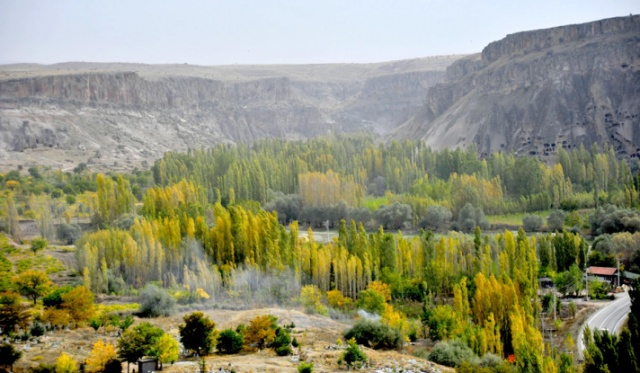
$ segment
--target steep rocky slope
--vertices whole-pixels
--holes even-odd
[[[221,143],[251,142],[263,138],[301,139],[332,133],[370,131],[394,138],[421,139],[434,148],[465,146],[475,142],[483,154],[504,150],[550,158],[561,147],[610,143],[621,157],[640,158],[640,16],[629,16],[543,30],[516,33],[488,45],[479,55],[435,57],[371,64],[217,66],[67,63],[46,66],[29,64],[0,66],[0,170],[38,163],[66,169],[85,161],[97,168],[130,168],[163,155],[164,151],[203,147]]]
[[[394,136],[400,138],[421,138],[434,148],[464,146],[475,142],[483,154],[503,150],[512,150],[520,154],[552,156],[559,147],[572,148],[584,144],[587,148],[593,143],[612,145],[620,157],[637,158],[640,154],[640,16],[629,16],[581,24],[513,34],[490,44],[478,55],[469,56],[454,63],[447,70],[446,80],[429,90],[425,103],[419,112],[394,132]]]
[[[69,169],[80,162],[88,162],[97,167],[131,167],[159,157],[166,151],[205,147],[220,143],[248,142],[269,137],[300,139],[337,132],[372,131],[384,134],[406,120],[420,108],[429,87],[443,81],[445,68],[462,56],[447,56],[374,64],[275,66],[230,66],[208,67],[181,65],[98,64],[70,63],[46,66],[36,65],[0,65],[0,165],[7,170],[19,164],[41,163]]]

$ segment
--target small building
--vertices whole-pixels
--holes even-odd
[[[157,370],[161,370],[158,365],[158,359],[150,357],[143,357],[138,360],[138,373],[151,373],[156,371]]]
[[[545,289],[553,288],[554,287],[554,283],[552,279],[548,277],[542,277],[540,278],[539,279],[539,287]]]
[[[617,286],[618,282],[618,269],[614,267],[600,267],[592,266],[587,269],[586,274],[592,277],[595,277],[601,281],[607,282],[613,286]]]
[[[630,285],[633,280],[639,277],[640,277],[640,275],[638,274],[627,271],[623,271],[622,276],[623,277],[621,280],[623,284]]]

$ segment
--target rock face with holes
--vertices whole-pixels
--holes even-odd
[[[463,56],[447,56],[365,65],[251,66],[204,67],[184,65],[154,65],[70,63],[46,66],[36,65],[14,65],[0,66],[0,162],[4,168],[15,168],[16,164],[44,163],[55,167],[70,168],[81,162],[93,163],[93,168],[107,167],[112,168],[134,167],[144,160],[150,161],[171,150],[181,151],[224,143],[250,142],[264,138],[304,139],[326,134],[368,131],[384,134],[409,118],[421,107],[429,87],[443,81],[446,67]]]
[[[478,55],[469,56],[454,63],[447,70],[446,81],[430,89],[421,111],[393,132],[397,138],[421,138],[434,148],[465,146],[475,142],[483,154],[504,150],[550,158],[560,148],[572,149],[582,144],[587,148],[594,143],[611,145],[620,157],[635,158],[640,157],[640,16],[627,16],[588,23],[513,34],[490,44]]]

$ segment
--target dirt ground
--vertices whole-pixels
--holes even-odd
[[[240,323],[248,324],[250,320],[258,316],[268,314],[276,316],[280,325],[294,323],[295,327],[291,335],[301,343],[300,347],[294,350],[295,356],[279,357],[271,350],[265,350],[254,353],[245,352],[235,355],[212,355],[205,358],[209,371],[216,372],[221,368],[233,368],[238,372],[297,372],[297,359],[315,362],[315,372],[337,372],[347,370],[336,363],[343,350],[335,344],[349,326],[326,317],[306,314],[296,309],[265,308],[239,311],[226,310],[208,310],[203,312],[216,322],[217,329],[235,328]],[[73,356],[76,361],[83,361],[88,355],[94,343],[101,339],[116,345],[118,332],[114,327],[101,328],[96,332],[90,327],[50,332],[33,343],[19,343],[15,346],[23,351],[23,356],[14,367],[14,372],[26,372],[42,363],[52,364],[63,351]],[[362,371],[372,372],[384,368],[411,368],[417,372],[446,371],[454,372],[451,369],[439,366],[411,355],[412,346],[407,346],[403,352],[393,351],[376,351],[364,348],[371,365]],[[181,313],[174,316],[144,320],[162,328],[178,339],[178,327],[185,313]],[[188,358],[171,365],[165,365],[162,371],[168,373],[194,373],[198,368],[198,359]],[[126,372],[126,363],[122,370]],[[136,318],[136,322],[143,321]]]

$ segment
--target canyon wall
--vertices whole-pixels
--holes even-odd
[[[484,156],[499,150],[551,158],[560,147],[570,149],[583,145],[588,148],[594,143],[612,145],[619,157],[632,159],[640,157],[640,16],[629,16],[549,29],[517,33],[490,44],[478,55],[469,56],[454,63],[448,68],[445,81],[429,89],[425,102],[419,112],[395,131],[393,135],[398,138],[422,138],[429,145],[435,148],[466,146],[475,142]]]

